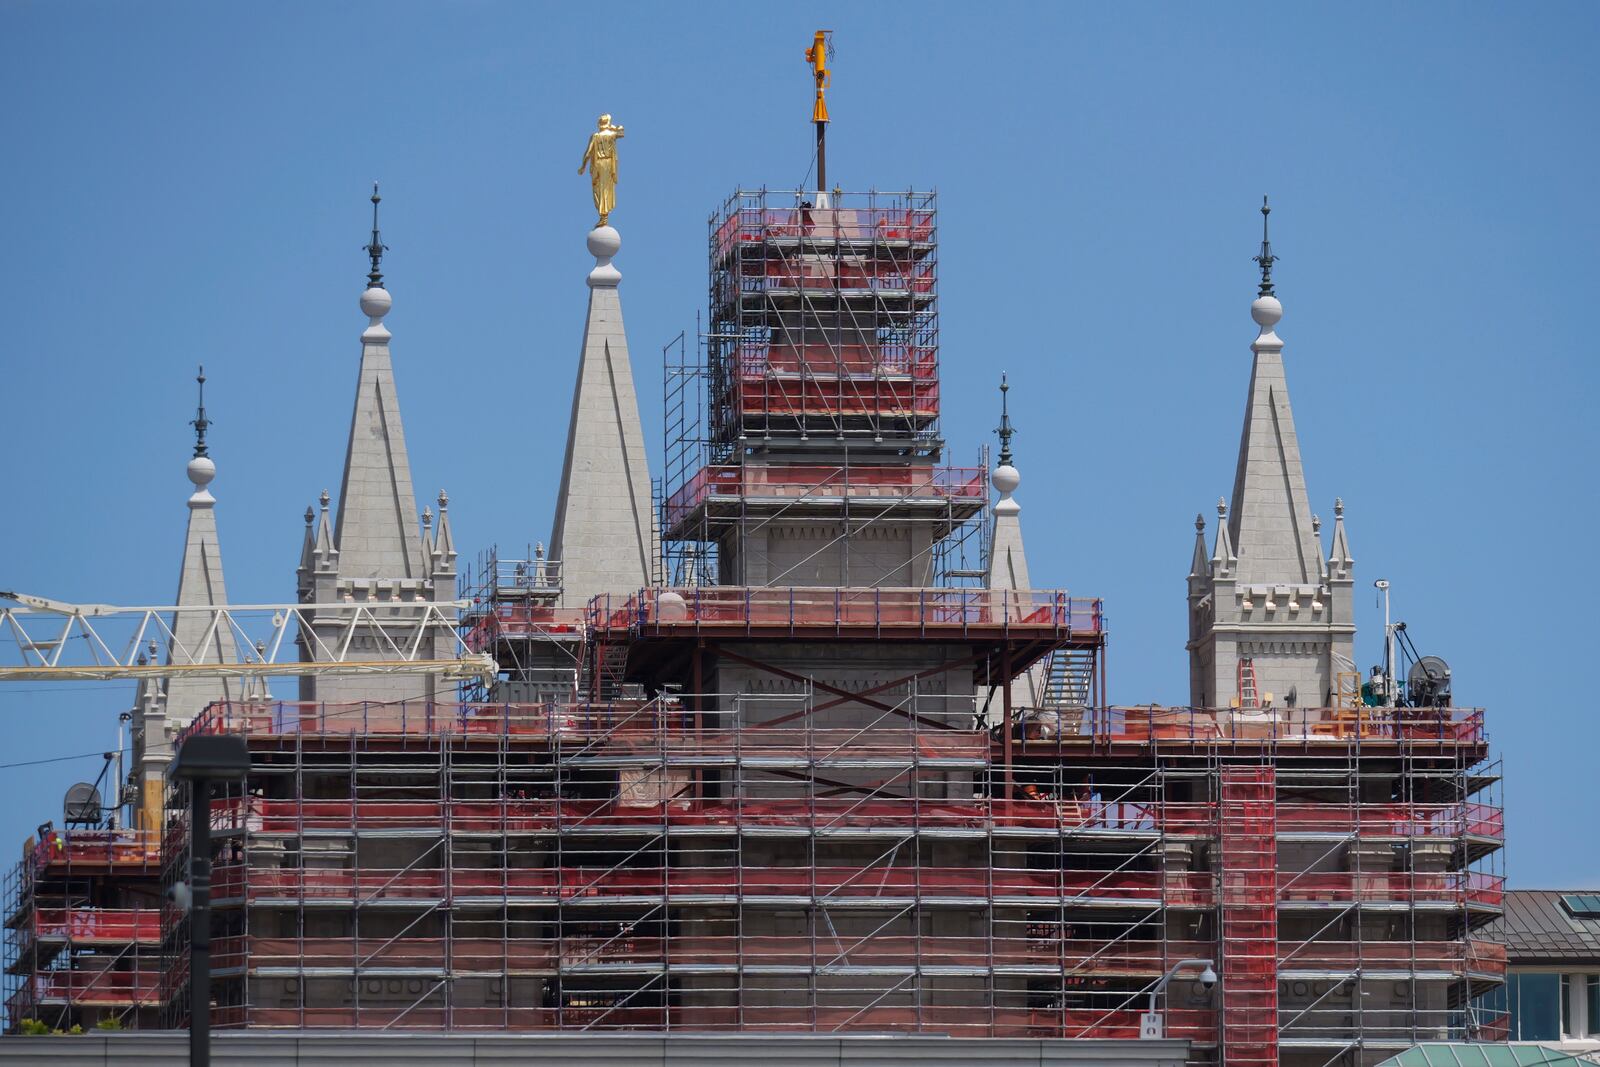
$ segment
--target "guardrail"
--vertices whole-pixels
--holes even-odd
[[[590,623],[595,629],[662,632],[693,631],[747,634],[943,637],[947,639],[989,637],[1015,631],[1036,638],[1099,634],[1105,627],[1099,598],[1073,598],[1060,591],[917,588],[748,587],[702,586],[677,589],[645,589],[625,599],[602,594],[589,604]]]
[[[711,498],[802,500],[862,499],[879,501],[921,498],[975,502],[986,502],[989,490],[986,470],[974,467],[766,466],[738,465],[704,467],[669,497],[665,506],[665,519],[670,526]]]

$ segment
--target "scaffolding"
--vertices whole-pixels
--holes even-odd
[[[26,1019],[54,1030],[110,1025],[131,1027],[154,1024],[159,1014],[161,977],[159,888],[160,846],[157,834],[131,829],[57,829],[46,823],[37,839],[27,841],[22,860],[8,873],[5,884],[5,989],[7,1021],[13,1031]]]
[[[829,208],[813,208],[802,193],[761,190],[735,192],[709,220],[710,274],[708,348],[714,461],[736,454],[742,441],[792,435],[880,441],[890,435],[908,435],[920,450],[937,454],[938,389],[935,197],[933,193],[840,193]]]
[[[1333,715],[1301,709],[1272,733],[1229,711],[1118,708],[1047,738],[1020,729],[1013,745],[1015,788],[1004,789],[1004,739],[974,725],[973,700],[897,686],[887,710],[842,725],[821,688],[786,694],[664,692],[646,699],[535,705],[216,705],[192,728],[245,734],[253,764],[243,791],[215,802],[218,1025],[456,1029],[906,1031],[991,1036],[1134,1037],[1148,992],[1179,959],[1219,959],[1220,993],[1179,981],[1168,990],[1167,1031],[1228,1062],[1361,1062],[1420,1040],[1495,1035],[1498,1022],[1471,1005],[1504,974],[1504,954],[1473,936],[1499,912],[1502,880],[1493,866],[1503,835],[1494,768],[1482,769],[1481,715],[1460,709],[1395,709],[1366,736],[1309,729]],[[1168,719],[1160,737],[1147,729],[1152,711]]]
[[[735,192],[709,219],[709,314],[692,360],[681,335],[664,349],[665,467],[658,496],[663,574],[668,585],[779,585],[809,581],[825,570],[846,585],[976,586],[982,581],[987,554],[988,456],[985,448],[975,468],[940,466],[936,214],[934,193],[834,193],[827,208],[813,208],[806,193],[762,189]],[[779,529],[817,541],[806,556],[775,572],[749,567],[736,546]],[[849,546],[893,526],[919,545],[910,566],[884,567]]]

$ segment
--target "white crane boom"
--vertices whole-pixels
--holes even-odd
[[[435,674],[455,681],[478,677],[491,682],[499,669],[492,658],[468,649],[456,628],[455,613],[470,606],[470,601],[375,600],[316,604],[125,606],[70,603],[2,590],[0,598],[21,606],[0,605],[0,681],[109,680],[149,677],[267,677],[271,676]],[[186,644],[177,637],[177,617],[183,615],[202,618],[201,636]],[[311,659],[301,660],[303,645]]]

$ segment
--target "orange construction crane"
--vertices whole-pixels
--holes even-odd
[[[830,73],[827,64],[832,55],[831,30],[817,30],[814,35],[813,45],[805,51],[805,57],[813,72],[816,90],[812,119],[816,127],[817,159],[817,189],[825,193],[827,188],[826,177],[825,129],[829,119],[825,98],[825,89],[830,85]]]

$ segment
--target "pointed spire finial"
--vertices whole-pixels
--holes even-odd
[[[314,510],[308,505],[304,514],[304,519],[305,523],[308,528],[312,526],[315,516]]]
[[[1344,504],[1341,498],[1336,498],[1334,507],[1336,518],[1342,518],[1344,513]]]
[[[1001,448],[998,459],[1001,466],[1012,466],[1014,457],[1011,447],[1011,440],[1016,432],[1009,422],[1008,399],[1009,386],[1007,376],[1003,371],[1000,391],[1002,402],[1002,417],[1000,426],[996,430],[1001,442]]]
[[[328,490],[324,488],[319,495],[319,502],[322,510],[325,511],[328,509],[330,501],[330,494]]]
[[[1195,527],[1198,532],[1203,532],[1206,526],[1206,522],[1203,513],[1197,513],[1195,521]]]
[[[1219,518],[1219,522],[1226,519],[1228,508],[1227,499],[1219,497],[1217,508]]]
[[[422,516],[422,523],[425,531],[431,528],[432,524],[432,511],[430,507],[425,506]]]
[[[207,457],[206,433],[211,423],[207,418],[204,405],[204,385],[207,379],[204,374],[203,365],[199,365],[197,375],[198,391],[199,395],[196,418],[190,422],[196,432],[196,442],[193,455],[197,457]]]
[[[388,248],[381,242],[378,214],[380,199],[378,182],[374,181],[371,199],[373,210],[373,223],[370,244],[364,248],[371,260],[371,268],[368,279],[370,288],[384,289],[380,267],[382,255]]]
[[[1267,198],[1264,194],[1261,210],[1263,217],[1263,235],[1260,253],[1254,259],[1260,269],[1262,278],[1257,296],[1274,296],[1274,291],[1271,275],[1272,264],[1279,259],[1272,252],[1269,238],[1268,219],[1271,210]]]
[[[437,499],[441,514],[447,510],[449,502],[449,498],[445,490],[441,489]]]
[[[1319,535],[1322,522],[1319,515],[1313,514],[1312,519],[1313,535]]]

